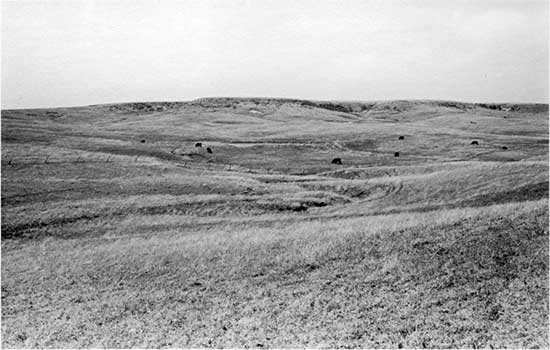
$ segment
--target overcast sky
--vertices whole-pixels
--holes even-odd
[[[548,50],[548,6],[546,0],[450,1],[326,1],[238,0],[212,1],[80,1],[2,1],[2,108],[20,108],[66,106],[132,101],[188,100],[208,96],[255,96],[342,100],[434,99],[488,102],[548,102],[549,59]]]

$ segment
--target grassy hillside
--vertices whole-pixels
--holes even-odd
[[[2,111],[2,347],[413,347],[417,348],[548,347],[548,105],[476,104],[443,101],[336,102],[246,98],[208,98],[189,102],[133,103],[68,108]],[[341,165],[331,163],[333,158],[341,158]]]

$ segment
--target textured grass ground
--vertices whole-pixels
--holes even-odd
[[[63,109],[2,111],[2,347],[412,347],[417,348],[548,347],[548,107],[543,105],[478,105],[439,101],[404,101],[369,103],[342,103],[257,99],[207,99],[186,103],[151,103],[108,105]],[[330,164],[333,157],[342,157],[343,165]]]

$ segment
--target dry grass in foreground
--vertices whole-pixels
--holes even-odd
[[[291,224],[280,228],[263,228],[250,224],[236,231],[232,229],[200,230],[183,235],[177,232],[163,232],[147,237],[77,240],[48,239],[3,252],[2,276],[3,320],[3,347],[396,347],[439,348],[456,347],[548,347],[548,209],[546,200],[493,206],[476,209],[462,209]]]

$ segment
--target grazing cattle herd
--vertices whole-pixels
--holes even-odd
[[[331,164],[341,165],[343,164],[342,159],[343,158],[338,157],[332,159]],[[200,142],[196,142],[194,146],[196,147],[194,148],[202,148],[204,143]],[[210,154],[214,154],[211,147],[206,147],[206,152]],[[475,140],[474,140],[469,144],[474,145],[479,145],[479,141]],[[395,153],[394,151],[394,157],[400,157],[400,152],[396,151]],[[398,135],[398,140],[404,140],[405,136],[401,135],[399,137]],[[507,150],[509,148],[506,146],[501,146],[502,151],[503,150]],[[143,139],[139,142],[144,143],[147,141]]]

